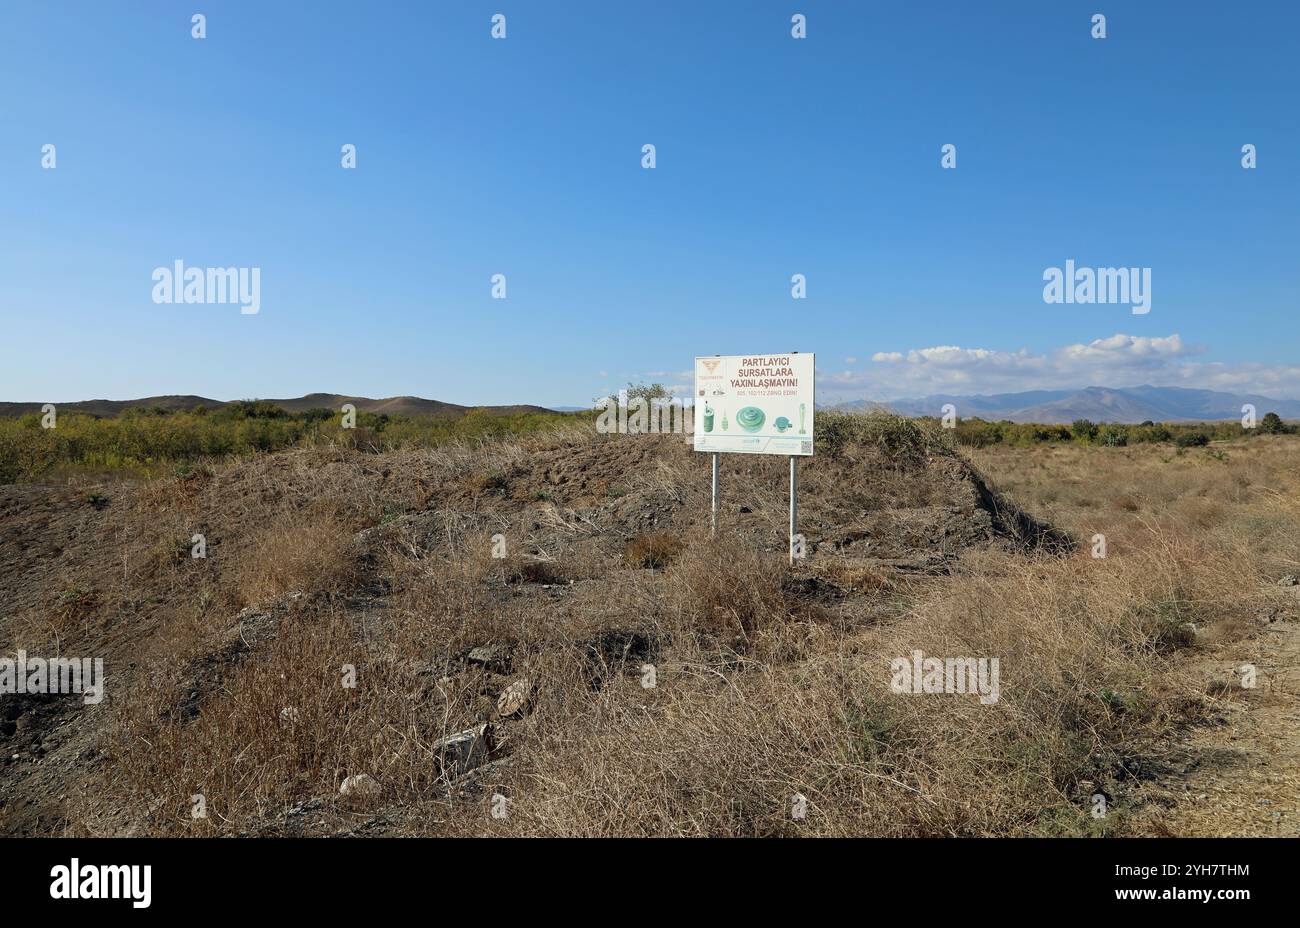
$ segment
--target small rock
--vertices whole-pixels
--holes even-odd
[[[353,775],[344,779],[339,789],[340,796],[349,797],[369,797],[379,794],[380,786],[370,775],[363,773]]]
[[[494,644],[475,647],[469,653],[467,659],[469,663],[480,665],[491,671],[504,674],[509,674],[510,662],[508,651],[503,646]]]
[[[1288,587],[1300,586],[1300,576],[1292,574],[1284,576],[1278,581],[1278,585]]]
[[[531,694],[532,688],[531,682],[523,678],[514,681],[504,688],[498,697],[496,709],[499,717],[504,718],[514,715],[523,709]]]
[[[439,758],[443,771],[450,775],[466,772],[484,763],[490,750],[490,729],[486,722],[475,727],[449,736],[435,742],[434,749]]]
[[[280,710],[279,715],[280,720],[284,722],[293,723],[298,721],[300,716],[299,710],[294,707],[285,707]]]

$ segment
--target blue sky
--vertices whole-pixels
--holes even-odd
[[[694,355],[817,351],[820,400],[1147,382],[1300,397],[1300,128],[1300,3],[1044,2],[540,2],[372,3],[196,2],[70,3],[5,0],[0,15],[0,311],[6,337],[0,399],[38,402],[190,392],[225,399],[324,391],[373,396],[415,394],[456,403],[581,404],[632,379],[684,383]],[[151,273],[174,263],[261,268],[261,312],[246,316],[234,305],[154,304]],[[1152,308],[1043,302],[1043,271],[1065,264],[1152,268]],[[790,276],[806,274],[808,299],[791,300]],[[940,168],[941,145],[957,145],[957,169]],[[508,299],[492,300],[490,277],[506,274]],[[357,145],[357,169],[340,168],[342,144]],[[207,15],[207,38],[191,38],[191,13]],[[807,39],[790,37],[793,12],[807,15]],[[1241,145],[1257,145],[1258,168],[1241,168]],[[1091,38],[1093,13],[1107,15],[1107,38]],[[489,36],[496,12],[506,14],[507,39]],[[642,144],[656,145],[657,167],[642,169]],[[41,168],[44,144],[56,145],[57,168]]]

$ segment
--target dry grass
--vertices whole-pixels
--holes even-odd
[[[181,537],[196,518],[209,518],[223,558],[186,597],[177,581],[159,652],[120,709],[109,742],[118,800],[137,827],[156,834],[337,833],[377,818],[389,833],[576,835],[972,835],[1124,833],[1123,802],[1102,826],[1090,817],[1080,782],[1103,783],[1117,795],[1143,755],[1208,704],[1181,673],[1180,654],[1205,636],[1238,635],[1255,611],[1277,604],[1276,577],[1300,571],[1300,485],[1291,438],[1261,439],[1228,448],[1228,460],[1155,448],[1046,447],[979,451],[974,463],[1016,502],[1084,540],[1073,556],[1028,555],[1001,545],[965,547],[943,575],[894,573],[828,543],[794,572],[783,563],[780,489],[762,485],[771,462],[748,463],[750,483],[727,483],[728,530],[708,540],[706,489],[690,451],[672,446],[642,459],[638,438],[602,443],[569,435],[565,442],[597,461],[590,473],[524,466],[553,440],[384,455],[297,452],[219,471],[204,492],[238,504],[219,526],[188,487],[156,484],[140,502],[157,519],[156,538]],[[810,519],[898,506],[897,524],[944,495],[916,469],[943,450],[919,439],[891,449],[846,435],[835,459],[807,467]],[[985,706],[971,696],[891,693],[889,661],[920,649],[928,655],[999,658],[1001,699]],[[469,777],[444,767],[436,740],[486,721],[494,725],[494,762]],[[381,795],[359,804],[336,800],[343,778],[364,771],[380,782]],[[505,723],[495,716],[498,694],[518,680],[532,693],[527,710]],[[94,830],[100,810],[87,798],[72,830]],[[487,814],[492,793],[511,798],[506,819]],[[895,494],[878,463],[903,460]],[[205,796],[208,818],[189,817],[191,795]],[[469,661],[469,648],[495,645],[493,661]],[[1095,534],[1107,536],[1107,558],[1089,555]],[[357,686],[341,686],[344,664],[355,667]],[[496,535],[509,539],[506,557],[493,556]],[[136,543],[146,552],[159,542],[142,531]],[[153,572],[188,570],[164,560]],[[791,815],[802,796],[807,817]]]
[[[244,604],[260,603],[292,591],[305,590],[335,594],[351,589],[360,573],[352,537],[363,525],[361,517],[350,513],[332,501],[326,500],[300,511],[291,512],[258,532],[240,552],[234,572],[233,585],[243,597]]]
[[[625,563],[634,566],[650,569],[657,569],[665,567],[679,554],[684,546],[683,540],[670,534],[659,532],[639,534],[625,545],[623,552]]]

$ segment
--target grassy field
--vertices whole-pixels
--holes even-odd
[[[233,457],[303,447],[341,446],[374,452],[436,447],[454,441],[502,439],[571,424],[592,424],[596,413],[525,412],[506,415],[484,407],[456,417],[415,416],[357,413],[355,427],[343,429],[338,411],[324,408],[290,413],[265,401],[241,401],[218,410],[172,411],[161,408],[130,408],[114,418],[67,412],[58,415],[55,428],[42,428],[42,415],[0,416],[0,483],[54,481],[75,477],[155,477]],[[1210,442],[1249,439],[1272,434],[1293,434],[1297,428],[1268,413],[1254,429],[1244,429],[1238,422],[1099,425],[1082,419],[1068,426],[987,422],[977,418],[957,420],[948,438],[962,448],[1075,444],[1115,447],[1150,444],[1182,449],[1206,446]],[[930,431],[939,430],[939,420],[918,420]]]
[[[1098,780],[1117,801],[1124,833],[1203,837],[1223,835],[1300,836],[1300,558],[1300,439],[1276,437],[1258,441],[1225,443],[1180,454],[1152,447],[1114,449],[1069,447],[985,450],[972,455],[993,481],[1038,514],[1070,528],[1085,540],[1104,533],[1109,556],[1094,564],[1108,603],[1133,602],[1134,593],[1158,577],[1165,590],[1152,604],[1188,634],[1173,661],[1156,663],[1143,692],[1167,684],[1183,694],[1198,724],[1187,728],[1185,716],[1174,710],[1118,780]],[[1245,668],[1259,676],[1248,689],[1243,683]]]
[[[230,458],[299,447],[336,446],[371,451],[438,446],[449,442],[525,435],[572,421],[575,416],[558,413],[495,414],[477,409],[459,417],[410,417],[357,413],[355,427],[344,429],[337,411],[322,409],[293,414],[252,400],[213,412],[133,409],[113,418],[73,413],[58,414],[55,428],[43,428],[41,414],[0,418],[0,483],[62,480],[77,477],[157,477]]]
[[[129,487],[10,490],[30,515],[29,547],[58,546],[54,568],[8,564],[0,647],[107,655],[111,698],[93,714],[74,705],[17,727],[41,743],[41,762],[0,771],[4,831],[22,833],[41,822],[88,834],[1041,835],[1153,833],[1134,774],[1236,697],[1197,676],[1199,656],[1221,643],[1248,642],[1261,613],[1294,623],[1300,603],[1278,578],[1300,572],[1300,439],[1265,435],[1204,447],[1068,443],[955,451],[943,431],[889,418],[827,419],[818,456],[801,465],[802,525],[811,551],[793,570],[785,564],[783,461],[727,456],[722,535],[708,539],[707,464],[680,437],[602,436],[578,425],[502,440],[373,453],[320,445],[241,457]],[[919,649],[929,655],[999,657],[1002,695],[992,706],[966,695],[893,693],[889,662]],[[442,738],[481,727],[482,757],[461,766]],[[339,796],[340,784],[364,773],[376,792]],[[1074,550],[1043,543],[1048,525],[1077,539]],[[192,533],[206,534],[208,557],[189,557]],[[1094,795],[1109,797],[1106,816],[1092,815]]]

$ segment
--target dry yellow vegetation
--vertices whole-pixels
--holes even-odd
[[[1162,446],[994,448],[973,452],[972,466],[935,434],[896,421],[839,431],[836,442],[801,466],[801,522],[810,556],[792,570],[785,563],[783,460],[726,458],[722,534],[708,538],[708,462],[678,437],[597,436],[576,430],[484,444],[373,454],[335,447],[283,451],[135,486],[83,489],[6,487],[1,523],[27,540],[7,553],[2,647],[108,655],[110,698],[101,706],[21,703],[10,740],[20,759],[0,770],[0,828],[13,834],[53,829],[88,834],[985,835],[1161,833],[1183,822],[1188,833],[1237,833],[1232,823],[1175,814],[1188,801],[1176,780],[1197,774],[1168,761],[1259,696],[1225,673],[1207,683],[1206,663],[1255,652],[1269,690],[1278,629],[1295,629],[1300,596],[1278,580],[1300,572],[1300,443],[1285,435],[1180,452]],[[892,692],[890,662],[919,649],[928,655],[999,658],[1000,698]],[[208,558],[177,557],[195,531],[206,535]],[[1297,822],[1275,793],[1266,822]],[[375,788],[339,796],[342,783],[364,773]],[[1094,817],[1094,796],[1106,796],[1107,815]],[[54,609],[66,593],[86,607]],[[1093,557],[1096,536],[1105,535],[1106,558]]]

